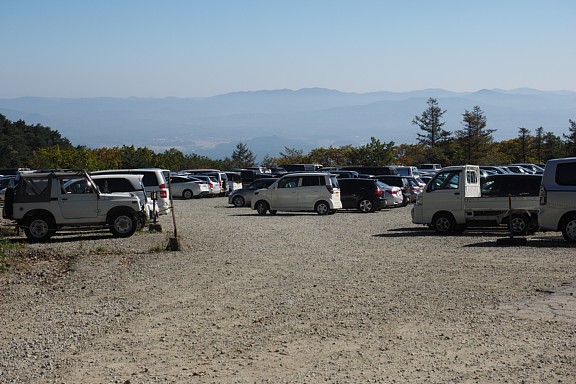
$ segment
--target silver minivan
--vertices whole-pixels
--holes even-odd
[[[548,160],[545,167],[541,182],[538,219],[539,228],[543,231],[561,231],[567,242],[576,243],[576,157],[570,158],[564,158]]]
[[[267,188],[255,191],[251,203],[251,207],[262,215],[269,211],[272,215],[279,211],[312,211],[322,215],[334,213],[343,207],[340,198],[340,190],[336,175],[320,172],[311,172],[309,173],[290,173],[283,176]]]

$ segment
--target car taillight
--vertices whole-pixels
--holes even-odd
[[[160,187],[160,198],[168,198],[167,189],[167,188],[166,184],[160,184],[159,189]]]
[[[540,187],[539,200],[539,204],[542,205],[546,205],[547,203],[547,193],[546,189],[542,186]]]
[[[377,186],[375,193],[375,195],[379,197],[383,195],[384,192],[379,188]]]
[[[333,194],[334,192],[334,190],[332,186],[330,185],[326,185],[326,187],[330,194]]]

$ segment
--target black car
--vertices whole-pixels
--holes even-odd
[[[339,178],[338,182],[340,186],[340,197],[343,209],[357,209],[364,213],[373,212],[385,208],[387,204],[384,191],[380,188],[376,179],[350,178]]]
[[[402,189],[403,199],[402,206],[406,206],[412,199],[411,198],[410,187],[410,183],[407,177],[403,176],[395,175],[378,175],[373,177],[389,185],[398,187]]]

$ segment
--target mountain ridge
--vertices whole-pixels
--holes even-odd
[[[145,146],[159,152],[174,146],[185,153],[194,153],[215,158],[229,157],[239,141],[244,142],[261,160],[265,155],[276,156],[286,147],[300,149],[305,152],[318,147],[366,144],[372,135],[382,141],[393,141],[397,144],[415,142],[419,128],[412,124],[412,119],[427,108],[427,101],[430,97],[437,98],[439,107],[447,111],[443,118],[446,130],[453,131],[461,129],[462,114],[478,105],[484,112],[490,129],[497,129],[493,136],[499,141],[517,137],[518,127],[525,127],[533,131],[541,126],[547,131],[560,135],[567,132],[570,119],[576,119],[576,91],[542,91],[530,88],[518,88],[514,90],[482,89],[472,92],[455,92],[438,88],[401,92],[382,91],[365,93],[355,93],[323,88],[303,88],[296,90],[285,89],[233,92],[215,96],[182,98],[172,97],[157,98],[143,97],[46,98],[29,96],[10,99],[0,99],[0,112],[12,121],[23,120],[28,124],[40,124],[57,130],[74,144],[92,147],[109,147],[125,145]]]

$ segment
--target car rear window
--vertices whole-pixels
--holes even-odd
[[[134,188],[131,182],[126,179],[118,178],[112,178],[110,179],[95,179],[94,181],[99,188],[101,192],[105,193],[124,192],[133,192],[138,190]]]

